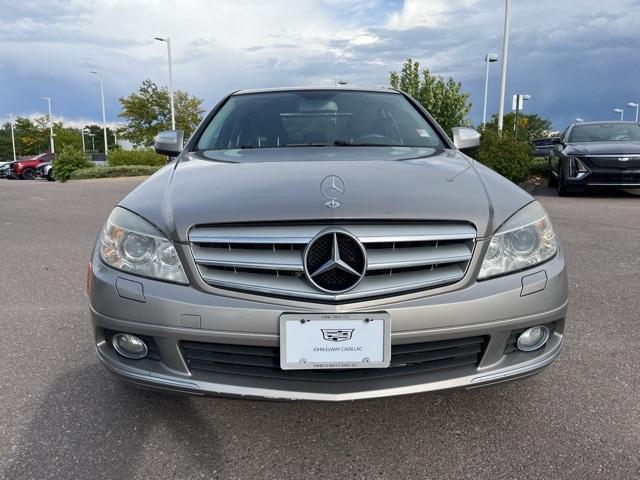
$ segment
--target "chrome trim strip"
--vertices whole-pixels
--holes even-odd
[[[430,287],[436,285],[452,283],[461,280],[464,276],[464,272],[460,267],[442,267],[433,271],[429,270],[423,273],[419,272],[398,273],[391,276],[385,275],[364,278],[356,288],[346,293],[332,295],[313,289],[303,278],[266,276],[266,278],[256,278],[264,275],[248,273],[235,274],[231,272],[216,272],[215,276],[202,271],[203,278],[209,284],[233,289],[246,290],[270,294],[313,299],[338,301],[371,296],[384,295],[405,291]],[[394,285],[390,285],[391,278]],[[403,282],[403,277],[408,280]]]
[[[580,155],[578,156],[583,156],[589,158],[610,158],[618,160],[618,158],[622,157],[623,158],[627,158],[630,160],[640,160],[640,155],[636,154],[625,154],[619,153],[621,154],[596,154]]]
[[[367,270],[377,270],[392,269],[452,263],[469,261],[473,255],[471,251],[465,244],[458,244],[454,245],[447,245],[442,247],[406,248],[397,249],[393,250],[389,249],[370,249],[368,252],[368,263]]]
[[[193,245],[192,250],[195,262],[200,265],[219,266],[273,270],[303,272],[303,268],[302,251],[288,250],[272,250],[205,248],[195,245]]]
[[[281,225],[275,226],[255,225],[257,226],[219,227],[193,227],[188,234],[189,241],[193,243],[232,243],[287,244],[306,244],[319,233],[330,225]],[[408,224],[377,224],[373,223],[365,225],[354,224],[336,225],[336,227],[343,228],[356,237],[363,243],[380,243],[449,240],[470,240],[476,238],[477,230],[470,224],[449,224],[445,223],[416,225]]]
[[[591,186],[606,186],[625,187],[639,187],[640,189],[640,182],[636,183],[589,183],[586,185]]]

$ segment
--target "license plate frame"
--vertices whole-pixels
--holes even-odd
[[[280,367],[284,370],[327,370],[371,368],[389,368],[391,357],[391,315],[386,312],[374,312],[372,313],[285,313],[280,316]]]

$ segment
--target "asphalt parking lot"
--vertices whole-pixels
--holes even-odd
[[[99,365],[95,356],[84,288],[86,265],[93,242],[111,207],[141,180],[121,179],[105,181],[80,181],[63,184],[40,181],[0,181],[0,401],[0,479],[145,478],[458,478],[631,479],[640,477],[640,245],[640,197],[614,192],[596,196],[561,198],[543,187],[536,192],[551,216],[566,253],[570,270],[571,304],[564,351],[558,360],[542,373],[522,381],[479,389],[335,404],[315,403],[285,403],[164,395],[124,386]]]

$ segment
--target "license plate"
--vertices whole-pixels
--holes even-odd
[[[391,354],[391,334],[390,315],[386,313],[319,314],[286,313],[280,316],[280,358],[281,368],[286,370],[375,368],[385,368],[389,366]]]

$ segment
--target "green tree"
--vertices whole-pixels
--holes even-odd
[[[128,122],[122,129],[122,136],[136,146],[152,146],[153,138],[160,132],[171,128],[170,98],[167,87],[159,87],[152,81],[147,79],[143,82],[138,91],[119,99],[122,109],[120,116]],[[184,130],[186,139],[190,136],[199,123],[204,113],[202,106],[203,99],[192,96],[182,91],[174,91],[174,97],[176,128]]]
[[[68,146],[61,148],[61,152],[57,154],[54,164],[55,177],[58,181],[63,182],[67,181],[73,172],[80,169],[92,167],[93,166],[92,162],[88,161],[81,150]]]
[[[472,105],[469,101],[470,93],[462,91],[462,84],[449,77],[446,81],[442,76],[432,75],[428,69],[422,70],[422,79],[420,75],[419,62],[407,58],[400,73],[393,70],[390,74],[390,85],[401,90],[414,98],[426,108],[449,136],[453,127],[460,126],[466,126],[470,125],[468,118]]]
[[[45,152],[49,150],[49,131],[47,127],[48,123],[45,117],[38,118],[34,121],[25,117],[18,117],[15,121],[15,126],[16,150],[18,155],[33,155]]]
[[[95,143],[95,152],[104,153],[104,133],[102,125],[92,124],[84,126],[85,134],[85,143],[86,151],[93,152],[93,147]],[[119,147],[115,143],[115,139],[113,135],[114,131],[107,126],[107,141],[108,149],[111,150]],[[81,143],[80,131],[78,129],[78,138]],[[118,135],[120,135],[120,130],[118,130]],[[93,136],[93,142],[92,139],[92,134]]]
[[[491,168],[512,181],[516,183],[522,182],[529,176],[532,163],[532,146],[524,137],[519,136],[517,142],[512,132],[504,130],[501,135],[496,127],[488,124],[479,130],[481,134],[481,145],[469,154],[474,158],[481,163]]]
[[[519,137],[523,138],[529,141],[538,138],[549,136],[552,126],[551,121],[536,114],[526,114],[520,113],[518,119]],[[515,113],[511,112],[504,115],[504,121],[503,132],[512,135],[514,131],[515,121]],[[498,122],[498,115],[494,114],[490,122],[487,123],[487,127],[497,130]]]

